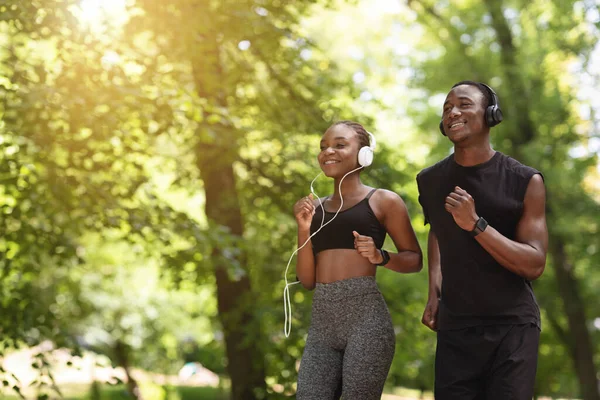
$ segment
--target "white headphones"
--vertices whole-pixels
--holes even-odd
[[[358,162],[361,167],[366,167],[372,164],[374,155],[374,151],[376,147],[376,140],[374,136],[370,131],[366,131],[370,137],[370,146],[364,146],[359,150],[358,157]]]

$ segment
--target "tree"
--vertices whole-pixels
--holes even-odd
[[[80,295],[74,270],[85,262],[81,238],[86,232],[93,231],[110,236],[110,230],[117,231],[129,241],[144,240],[148,252],[160,242],[169,248],[170,232],[180,232],[202,242],[203,236],[198,225],[154,195],[146,169],[154,153],[153,127],[163,122],[164,106],[155,105],[145,91],[156,87],[138,88],[139,70],[115,67],[108,51],[111,37],[95,35],[83,28],[72,13],[78,2],[65,1],[48,5],[36,1],[2,3],[0,64],[2,69],[2,93],[0,134],[3,175],[1,200],[2,215],[0,297],[4,318],[0,329],[3,339],[1,351],[23,345],[32,346],[49,338],[59,346],[77,347],[69,329],[70,321],[62,320],[65,296],[78,302]],[[141,117],[149,109],[153,112],[151,121]],[[162,81],[162,89],[168,88],[167,82]],[[75,319],[81,315],[74,313],[69,316]]]

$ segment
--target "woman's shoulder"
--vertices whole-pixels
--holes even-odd
[[[313,200],[312,201],[314,206],[316,207],[325,202],[329,197],[330,196],[322,196],[324,197],[317,198],[313,198]]]
[[[400,195],[395,192],[394,191],[382,188],[374,188],[371,198],[379,205],[386,207],[397,205],[403,205],[404,202]]]

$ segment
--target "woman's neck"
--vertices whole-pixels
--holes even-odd
[[[344,197],[349,196],[357,192],[364,187],[360,179],[358,171],[346,176],[343,180],[340,178],[334,180],[334,192],[330,200],[336,200],[336,201],[340,199],[340,181],[342,181],[341,188],[341,192]]]

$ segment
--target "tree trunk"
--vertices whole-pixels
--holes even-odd
[[[511,99],[511,101],[501,104],[502,107],[510,109],[508,114],[515,121],[519,129],[515,136],[520,143],[528,143],[534,139],[535,135],[535,129],[532,121],[530,117],[530,98],[529,91],[525,83],[516,59],[517,54],[517,50],[514,44],[512,33],[502,11],[502,2],[497,0],[485,0],[487,8],[491,15],[492,27],[494,28],[498,42],[502,50],[501,55],[501,61],[505,76],[507,85],[510,89],[510,93],[516,94]]]
[[[129,395],[133,398],[137,400],[143,400],[137,383],[131,374],[129,359],[129,351],[127,347],[124,343],[119,340],[117,340],[115,344],[114,349],[115,354],[117,363],[124,369],[126,376],[127,380],[126,385]]]
[[[258,348],[260,329],[258,320],[253,313],[251,284],[248,274],[246,249],[238,248],[235,257],[229,253],[225,258],[224,249],[214,246],[212,255],[214,263],[217,287],[218,313],[223,329],[228,363],[227,369],[232,385],[231,400],[265,399],[266,392],[264,359]],[[211,140],[204,141],[200,139],[196,149],[196,160],[204,185],[206,201],[205,212],[210,223],[219,226],[227,227],[233,236],[241,238],[244,230],[243,217],[240,207],[233,164],[238,157],[238,152],[235,128],[223,123],[207,124],[203,127],[213,133]],[[218,31],[207,35],[200,41],[196,52],[197,56],[191,58],[196,89],[200,97],[208,100],[210,105],[223,109],[227,108],[227,93],[231,91],[228,85],[221,59],[221,51],[218,41]],[[244,274],[230,274],[232,257],[238,262]]]
[[[251,287],[248,275],[233,278],[228,272],[227,259],[223,257],[222,248],[215,248],[213,254],[215,265],[219,317],[223,327],[228,363],[227,369],[232,383],[232,400],[247,400],[265,398],[265,381],[264,360],[257,347],[255,338],[259,336],[260,330],[251,309]],[[227,157],[224,153],[233,150],[216,148],[210,150],[205,147],[200,156],[200,168],[206,195],[206,215],[212,223],[228,227],[233,235],[241,236],[243,231],[243,223],[236,190],[233,166],[228,162],[223,162]],[[246,258],[243,249],[241,255],[236,257],[241,266],[245,268]]]
[[[101,393],[100,384],[95,378],[91,385],[90,390],[90,400],[101,400]]]
[[[587,327],[584,304],[578,290],[578,283],[573,273],[573,267],[568,261],[563,242],[552,237],[550,250],[554,261],[555,275],[560,294],[564,304],[564,309],[567,315],[570,333],[567,337],[567,343],[579,381],[582,396],[584,400],[600,400],[595,366],[592,358],[593,354],[593,348],[589,331]]]

